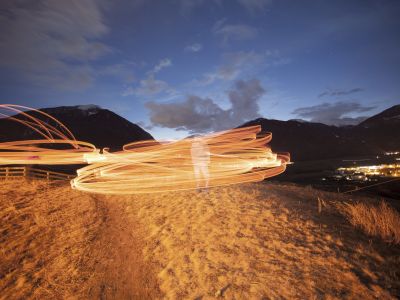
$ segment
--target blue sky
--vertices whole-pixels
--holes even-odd
[[[337,1],[243,0],[139,0],[127,1],[85,0],[55,1],[5,0],[0,3],[0,102],[25,105],[36,108],[66,105],[95,104],[111,110],[144,127],[157,138],[178,138],[194,132],[206,132],[231,128],[258,117],[287,120],[297,118],[339,125],[354,124],[365,118],[400,102],[400,2],[384,0]]]

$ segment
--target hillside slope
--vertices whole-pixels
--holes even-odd
[[[273,134],[271,145],[274,151],[282,151],[291,153],[291,157],[293,161],[307,161],[342,157],[383,154],[386,151],[398,151],[400,147],[400,104],[369,118],[356,126],[347,126],[343,127],[331,126],[320,123],[304,122],[293,120],[285,121],[273,120],[262,118],[250,121],[240,126],[241,127],[256,125],[261,125],[263,131],[272,132]]]
[[[125,206],[116,201],[109,201],[101,195],[94,196],[72,190],[68,184],[56,185],[38,181],[30,182],[10,181],[12,182],[0,182],[0,243],[1,249],[0,272],[0,299],[145,299],[161,297],[151,264],[144,262],[141,250],[143,246],[142,238],[147,234],[137,228],[137,223],[124,212]]]
[[[70,190],[66,185],[7,183],[0,183],[1,211],[1,246],[4,259],[0,260],[0,294],[2,299],[23,298],[104,298],[211,299],[222,296],[228,299],[311,299],[317,298],[380,299],[393,299],[400,294],[400,248],[369,236],[351,226],[334,208],[337,202],[360,200],[366,203],[372,200],[317,191],[290,185],[266,184],[249,184],[211,189],[208,193],[191,191],[148,195],[118,196],[92,195]],[[317,197],[323,199],[325,204],[320,214],[317,208]]]
[[[73,133],[77,140],[89,142],[93,144],[98,148],[110,147],[113,150],[120,150],[124,144],[137,141],[146,140],[152,140],[153,138],[150,134],[137,125],[130,122],[111,111],[99,107],[94,105],[83,105],[79,106],[67,106],[52,108],[45,108],[40,110],[49,114],[60,121]],[[0,119],[0,141],[8,141],[30,139],[42,138],[30,129],[16,122],[5,119]],[[34,112],[30,112],[34,116],[38,115]],[[45,120],[42,116],[40,119]]]

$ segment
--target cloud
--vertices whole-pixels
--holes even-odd
[[[121,95],[124,96],[136,95],[139,96],[150,96],[158,94],[164,92],[172,94],[176,92],[169,86],[167,82],[160,80],[156,79],[155,76],[158,73],[163,69],[172,65],[172,61],[168,58],[164,58],[149,71],[145,74],[148,76],[144,79],[140,80],[138,87],[134,88],[132,86],[128,86],[122,93]]]
[[[371,107],[363,106],[356,102],[346,102],[340,101],[332,104],[330,103],[323,103],[318,105],[300,108],[296,109],[291,113],[303,118],[307,119],[313,122],[318,122],[330,125],[342,126],[345,125],[356,125],[368,117],[364,116],[351,117],[348,115],[370,111],[376,107]]]
[[[96,67],[96,75],[99,76],[113,77],[121,79],[126,83],[131,83],[135,81],[135,76],[133,70],[134,66],[135,68],[135,63],[127,61],[126,61],[122,63],[110,64]]]
[[[276,50],[269,50],[265,51],[264,56],[267,61],[268,59],[267,64],[269,66],[278,66],[290,64],[292,61],[290,58],[282,56],[281,52],[279,50],[275,49]]]
[[[149,75],[146,79],[140,80],[139,87],[135,88],[132,87],[128,87],[122,94],[122,96],[136,95],[141,96],[149,96],[161,93],[161,92],[172,91],[169,86],[167,82],[160,80],[155,79],[153,74]]]
[[[232,52],[227,52],[222,55],[222,64],[215,69],[214,71],[206,73],[199,79],[194,80],[194,85],[203,86],[209,85],[218,80],[228,81],[233,80],[245,73],[253,73],[262,67],[283,65],[290,63],[290,59],[281,56],[278,50],[269,50],[263,53],[257,53],[253,51],[245,52],[246,51]]]
[[[87,86],[93,79],[94,75],[89,63],[112,51],[110,47],[97,40],[102,37],[108,32],[108,28],[103,21],[102,13],[97,2],[93,0],[82,0],[60,1],[43,0],[39,1],[8,1],[2,5],[2,13],[0,17],[0,66],[16,71],[24,78],[38,85],[49,85],[64,88],[81,88]]]
[[[222,38],[222,44],[226,44],[231,41],[235,41],[248,40],[255,38],[258,34],[258,30],[251,26],[243,24],[235,24],[233,25],[229,24],[225,24],[226,20],[227,19],[223,19],[216,22],[212,30],[213,34]]]
[[[179,0],[180,10],[182,15],[186,16],[192,13],[196,9],[200,7],[205,4],[210,4],[217,5],[221,7],[224,1],[222,0],[212,0],[214,1],[208,0],[209,1],[203,0]],[[268,5],[273,1],[271,0],[237,0],[237,4],[238,3],[246,9],[249,13],[254,14],[261,11],[264,11]],[[231,4],[232,0],[226,0],[227,5]]]
[[[257,12],[265,10],[267,6],[271,4],[272,0],[237,0],[239,4],[241,4],[246,10],[252,14],[256,13]]]
[[[184,15],[188,15],[189,14],[196,8],[200,6],[204,3],[204,0],[181,0],[179,1],[181,13]]]
[[[189,45],[184,48],[184,51],[189,52],[197,52],[201,51],[203,47],[202,44],[198,43],[194,43],[194,44]]]
[[[239,119],[241,123],[246,120],[258,117],[259,116],[258,111],[259,110],[258,101],[265,93],[265,91],[258,80],[255,79],[246,81],[240,80],[236,81],[235,86],[236,87],[229,92],[229,99],[232,104],[232,116],[234,120]]]
[[[252,51],[248,52],[238,51],[240,52],[236,52],[224,53],[222,57],[223,62],[215,71],[204,74],[202,78],[194,81],[195,85],[204,86],[209,85],[213,83],[218,80],[229,81],[237,78],[241,73],[245,72],[250,69],[254,66],[263,62],[264,58],[263,56]]]
[[[207,98],[203,98],[193,95],[189,95],[183,102],[173,103],[158,103],[151,101],[145,104],[147,108],[150,112],[150,120],[154,126],[173,128],[179,130],[185,130],[191,133],[197,133],[206,132],[212,130],[223,130],[238,126],[251,119],[259,117],[259,111],[258,100],[266,93],[258,80],[253,79],[245,81],[241,80],[236,81],[233,88],[228,92],[228,96],[231,106],[229,109],[222,109],[213,99]]]
[[[206,3],[209,4],[214,4],[221,5],[222,1],[223,0],[212,0],[214,1],[208,0],[179,0],[178,2],[180,7],[180,11],[183,16],[187,16],[191,14],[196,8],[200,7]]]
[[[149,125],[146,123],[142,121],[138,121],[137,123],[136,121],[136,125],[137,125],[147,130],[152,130],[154,126],[150,125]]]
[[[241,71],[245,71],[249,67],[253,66],[262,62],[264,58],[263,56],[253,51],[248,52],[241,51],[237,52],[224,53],[222,57],[223,57],[224,64],[218,68],[218,73],[221,79],[228,80],[233,79],[237,77]]]
[[[351,88],[353,89],[343,90],[338,89],[332,90],[330,89],[318,95],[319,98],[326,96],[339,96],[348,95],[364,91],[364,89],[360,88]]]
[[[172,65],[172,63],[170,59],[169,58],[165,58],[161,60],[160,61],[160,62],[149,72],[154,74],[159,72],[163,69]]]

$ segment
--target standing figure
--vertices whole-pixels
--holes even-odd
[[[202,187],[202,177],[204,181],[204,188],[207,189],[209,184],[209,173],[208,166],[210,162],[210,153],[209,148],[205,140],[199,137],[195,137],[192,142],[191,150],[191,154],[194,171],[194,175],[196,180],[196,188],[198,189]]]

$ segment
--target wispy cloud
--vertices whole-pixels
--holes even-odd
[[[364,91],[364,89],[360,88],[354,88],[350,89],[346,89],[348,90],[340,89],[333,89],[335,90],[329,89],[318,95],[319,98],[326,96],[341,96],[348,95]]]
[[[340,101],[335,103],[324,103],[317,105],[306,107],[298,108],[291,113],[303,118],[304,118],[310,121],[323,123],[329,125],[335,125],[339,126],[348,125],[356,125],[368,117],[364,116],[351,117],[352,114],[357,114],[370,111],[376,107],[368,106],[364,106],[359,103],[355,102],[346,102]]]
[[[151,125],[150,125],[143,121],[139,121],[135,123],[137,124],[137,125],[147,130],[151,130],[155,127]]]
[[[202,5],[203,5],[204,1],[205,0],[179,0],[179,2],[180,10],[181,14],[186,16],[190,14],[193,10]]]
[[[124,62],[106,65],[102,66],[102,65],[98,66],[95,68],[96,72],[96,76],[100,76],[113,77],[121,79],[126,83],[131,83],[135,80],[135,76],[133,70],[133,69],[136,65],[136,64],[132,62],[128,62],[124,61]]]
[[[194,85],[201,86],[209,85],[219,80],[226,81],[237,79],[243,74],[254,76],[257,71],[263,68],[272,66],[274,67],[287,64],[291,62],[290,58],[283,57],[278,50],[270,50],[260,53],[249,51],[227,52],[222,54],[222,63],[213,71],[205,73],[201,78],[197,79],[192,82]]]
[[[242,73],[248,70],[254,66],[259,64],[263,62],[264,56],[253,51],[247,52],[240,51],[238,52],[234,52],[224,53],[222,56],[223,63],[214,70],[214,71],[206,73],[199,79],[198,79],[193,82],[195,85],[202,86],[209,85],[213,83],[218,80],[226,81],[235,79]]]
[[[129,87],[122,93],[122,96],[136,95],[143,96],[149,96],[161,93],[162,92],[168,91],[170,88],[167,82],[160,80],[155,79],[153,75],[149,75],[146,79],[140,80],[139,85],[137,88]]]
[[[266,62],[268,66],[280,66],[290,64],[292,61],[292,59],[288,57],[283,56],[279,50],[275,49],[273,50],[267,50],[263,55],[265,58]]]
[[[152,73],[154,74],[159,72],[163,69],[167,67],[173,66],[172,65],[172,63],[170,59],[169,58],[165,58],[161,60],[160,61],[156,66],[155,64],[154,68],[148,73]]]
[[[197,52],[201,51],[203,47],[202,44],[198,43],[194,43],[194,44],[189,45],[184,48],[184,51],[189,52]]]
[[[123,91],[122,96],[138,95],[139,96],[150,96],[162,93],[163,91],[170,94],[175,92],[165,81],[156,79],[155,75],[165,68],[172,66],[172,61],[168,58],[164,58],[150,70],[146,73],[147,77],[139,81],[139,86],[135,87],[129,86]]]
[[[268,5],[269,6],[272,2],[272,0],[237,0],[239,4],[241,4],[246,10],[252,14],[254,14],[261,11],[264,11]]]
[[[226,24],[226,19],[221,19],[215,23],[212,29],[213,34],[221,38],[223,44],[226,44],[231,41],[237,41],[253,39],[258,36],[258,30],[254,27],[248,25],[242,24]]]
[[[224,4],[227,5],[231,5],[233,1],[231,0],[191,0],[179,0],[178,4],[179,3],[181,14],[186,16],[191,14],[194,10],[206,4],[209,5],[217,5],[221,8]],[[246,9],[250,14],[254,14],[265,10],[272,2],[272,0],[237,0],[237,3]]]
[[[96,0],[82,0],[60,1],[43,0],[34,2],[30,1],[10,1],[2,6],[3,13],[0,18],[0,65],[18,71],[22,77],[38,85],[49,85],[62,88],[82,88],[88,86],[94,78],[93,70],[90,66],[90,62],[112,51],[110,47],[98,41],[102,37],[109,31],[103,20],[102,12]]]
[[[150,119],[153,125],[162,127],[173,128],[179,130],[186,130],[192,133],[201,132],[206,132],[212,130],[221,130],[235,127],[251,119],[259,117],[259,110],[258,101],[264,95],[265,91],[258,80],[254,79],[246,81],[240,80],[236,81],[233,88],[228,92],[228,96],[231,106],[229,109],[222,109],[213,99],[207,98],[203,98],[193,95],[189,95],[183,102],[171,103],[158,103],[152,101],[145,104],[150,112]]]

